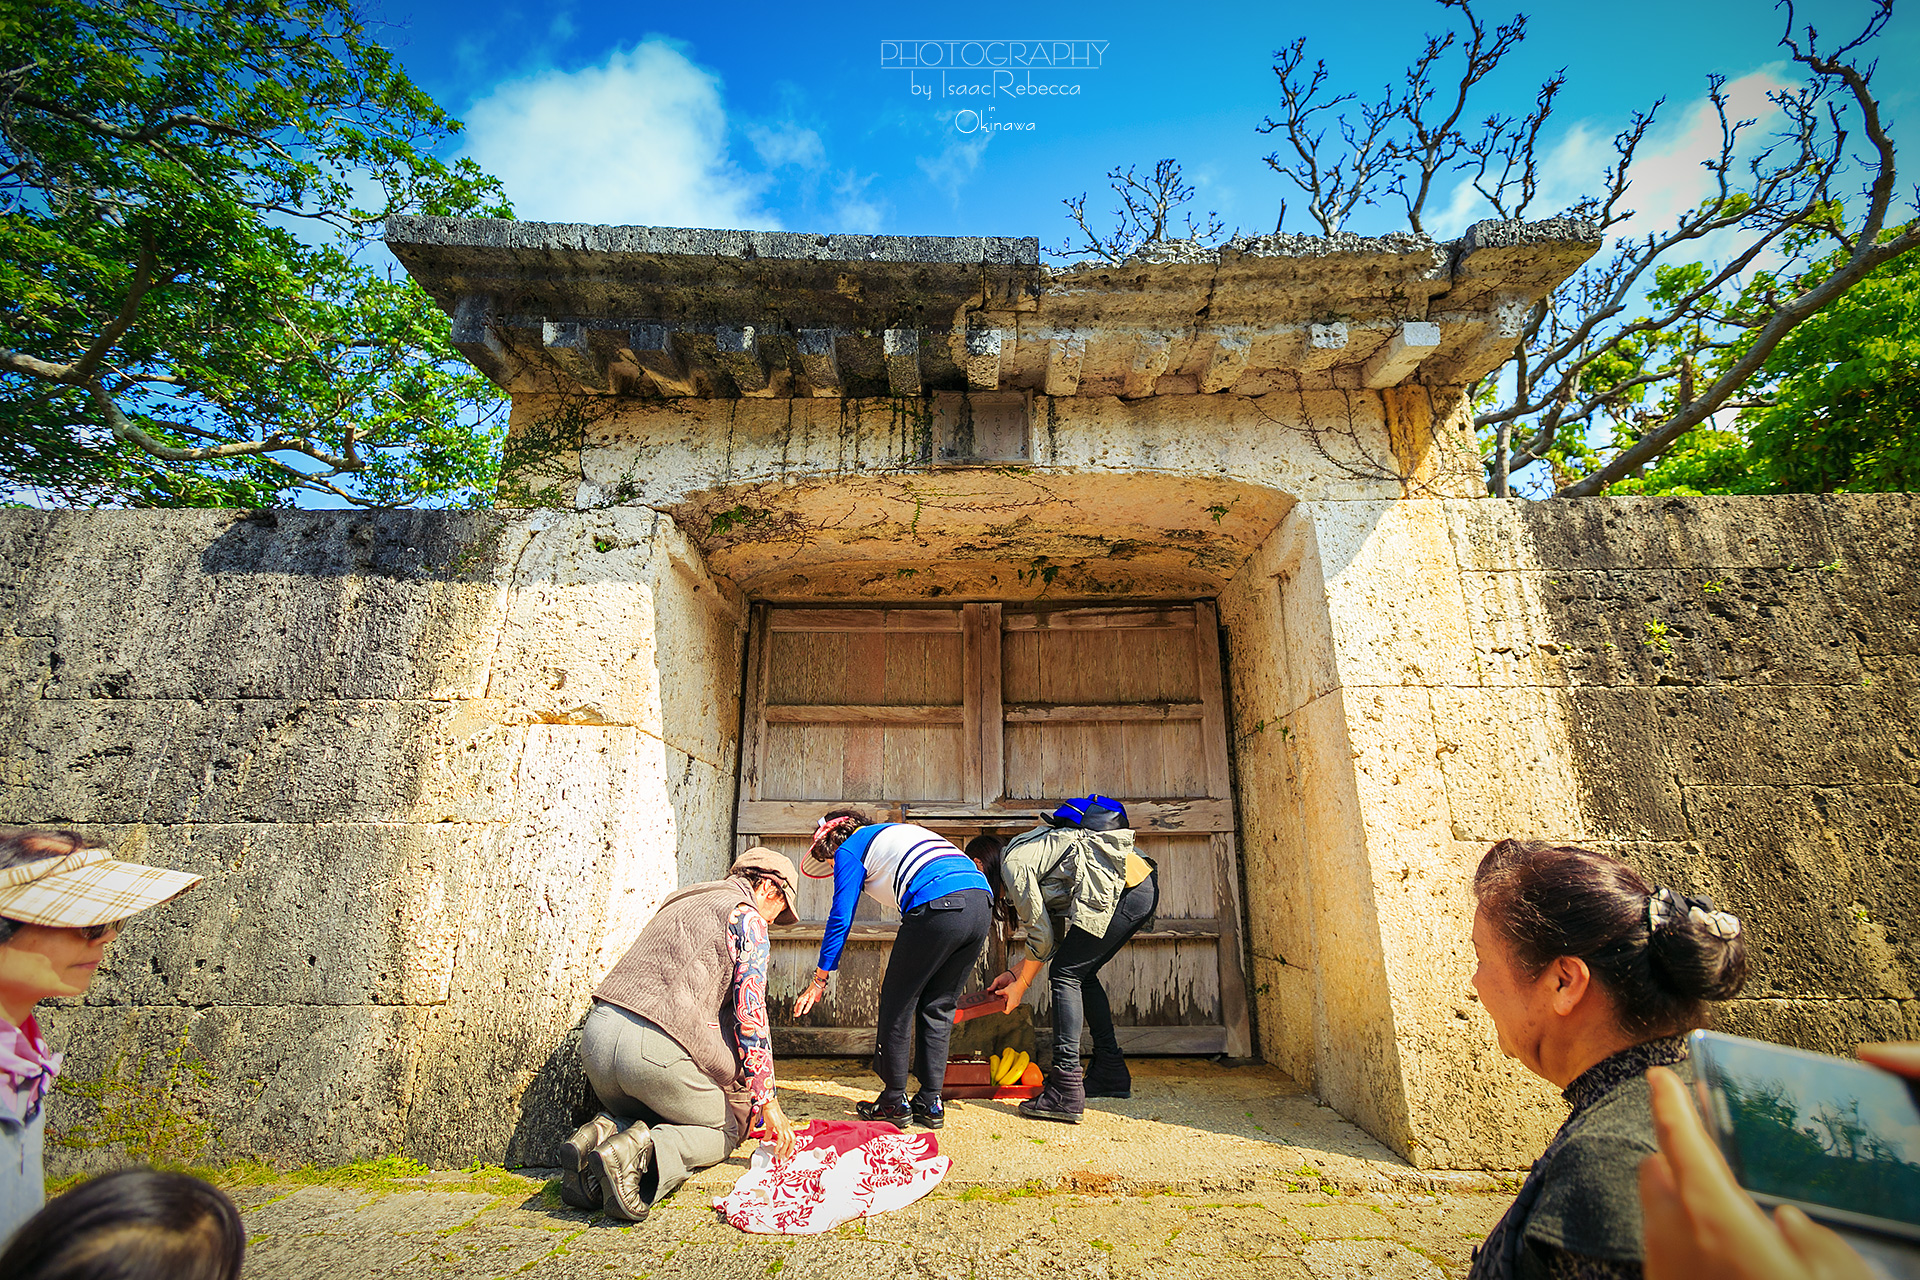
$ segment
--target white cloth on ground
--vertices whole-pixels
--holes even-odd
[[[726,1195],[716,1198],[713,1205],[732,1226],[751,1233],[801,1235],[829,1231],[855,1218],[901,1209],[932,1191],[952,1165],[950,1159],[940,1154],[936,1137],[930,1132],[908,1134],[885,1122],[814,1121],[795,1128],[795,1154],[784,1161],[775,1158],[773,1145],[763,1142],[754,1153],[749,1170]]]

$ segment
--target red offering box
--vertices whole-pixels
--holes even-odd
[[[958,1024],[977,1017],[1003,1011],[1005,997],[999,993],[983,991],[967,996],[958,1002],[954,1016],[954,1022]]]
[[[1024,1100],[1037,1096],[1043,1086],[1043,1075],[1037,1064],[1029,1063],[1017,1084],[997,1086],[992,1082],[989,1063],[979,1058],[949,1061],[942,1089],[942,1099],[965,1099]]]

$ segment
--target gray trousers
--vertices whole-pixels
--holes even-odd
[[[586,1075],[604,1110],[622,1122],[643,1121],[650,1129],[654,1151],[651,1170],[641,1179],[641,1193],[650,1205],[670,1195],[693,1172],[721,1162],[733,1151],[744,1129],[746,1099],[721,1087],[695,1064],[679,1042],[645,1018],[619,1007],[596,999],[582,1029],[581,1052]]]

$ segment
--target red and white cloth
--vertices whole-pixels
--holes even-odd
[[[753,1154],[750,1170],[737,1181],[730,1193],[715,1200],[713,1205],[732,1226],[751,1233],[801,1235],[825,1232],[853,1219],[900,1209],[924,1196],[942,1180],[952,1161],[940,1153],[933,1133],[904,1133],[891,1123],[877,1122],[814,1121],[795,1129],[795,1152],[788,1160],[777,1160],[772,1144],[763,1142]]]

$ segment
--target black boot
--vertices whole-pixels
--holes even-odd
[[[1084,1109],[1085,1095],[1082,1070],[1076,1067],[1071,1069],[1055,1069],[1047,1071],[1046,1082],[1040,1094],[1020,1104],[1019,1113],[1025,1117],[1075,1124],[1080,1123]]]
[[[1084,1097],[1126,1099],[1131,1098],[1131,1077],[1124,1058],[1118,1051],[1103,1053],[1096,1047],[1089,1067],[1084,1072]]]

